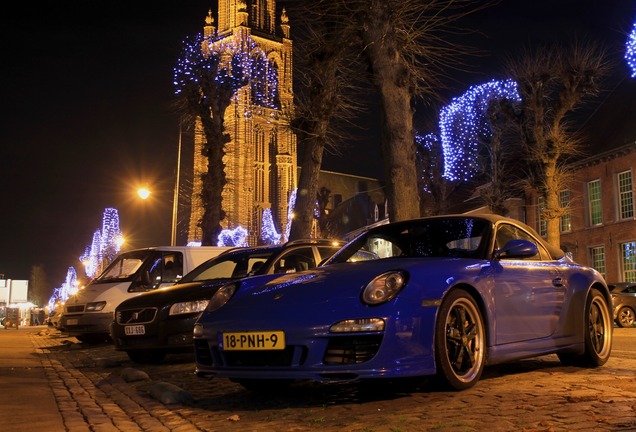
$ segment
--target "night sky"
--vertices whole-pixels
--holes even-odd
[[[10,13],[6,12],[0,17],[2,126],[0,130],[0,230],[0,273],[11,279],[28,279],[32,265],[43,265],[52,289],[61,285],[71,265],[81,274],[79,258],[101,224],[102,213],[106,207],[117,207],[128,248],[169,244],[170,238],[173,190],[179,132],[178,117],[172,105],[174,101],[173,73],[182,40],[201,31],[208,9],[217,7],[214,0],[114,0],[103,2],[81,0],[43,1],[13,2]],[[503,0],[500,4],[467,19],[464,24],[481,31],[466,42],[480,48],[485,55],[466,60],[472,72],[458,73],[445,92],[446,99],[461,95],[470,85],[501,77],[501,61],[506,57],[541,42],[585,37],[601,41],[616,56],[623,52],[626,36],[636,15],[636,0]],[[378,123],[373,110],[359,123],[370,132],[344,150],[343,157],[326,156],[325,169],[367,176],[381,176],[377,153],[377,132],[369,126]],[[155,192],[151,201],[142,202],[133,194],[137,185],[150,185]],[[618,67],[619,80],[629,74],[624,63]],[[349,162],[362,153],[371,155],[370,160]],[[416,116],[431,116],[426,107],[418,107]]]

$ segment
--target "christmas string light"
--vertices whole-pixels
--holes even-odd
[[[79,259],[84,264],[85,274],[91,278],[97,276],[97,272],[101,269],[104,262],[111,262],[117,255],[121,248],[122,233],[119,226],[119,220],[118,211],[113,208],[106,208],[103,214],[102,223],[102,229],[94,232],[91,245],[87,246],[84,253]]]
[[[625,58],[631,70],[631,76],[632,78],[636,77],[636,22],[635,22],[630,33],[626,42],[626,47]]]
[[[217,246],[222,247],[232,246],[237,247],[245,247],[249,246],[247,241],[248,235],[248,231],[244,228],[240,226],[233,229],[226,229],[222,230],[218,237]]]
[[[284,232],[283,242],[287,242],[290,236],[291,226],[293,221],[295,205],[297,197],[297,187],[291,191],[288,201],[287,223]]]
[[[423,190],[428,193],[430,193],[429,186],[430,185],[437,181],[436,175],[439,155],[439,151],[435,151],[440,144],[440,140],[438,136],[430,132],[429,134],[423,135],[416,134],[415,138],[416,144],[416,154],[419,160],[423,162],[421,179],[423,180]]]
[[[261,238],[265,244],[270,244],[275,245],[280,243],[282,236],[277,231],[274,225],[274,221],[272,215],[271,208],[267,208],[263,210],[262,219],[262,227]]]
[[[183,41],[181,55],[174,70],[174,79],[175,93],[180,94],[204,88],[211,78],[216,87],[229,87],[235,99],[237,96],[237,90],[249,84],[251,103],[256,106],[279,109],[280,105],[278,85],[278,69],[276,63],[268,59],[265,53],[254,41],[249,35],[240,33],[231,37],[219,39],[218,35],[207,39],[201,34],[197,34],[194,38]],[[204,91],[199,93],[205,100],[207,96]]]
[[[477,171],[477,156],[479,137],[490,136],[491,134],[486,115],[491,100],[509,99],[518,103],[521,99],[515,81],[509,79],[503,81],[495,80],[476,86],[472,86],[462,96],[455,98],[441,110],[439,124],[441,132],[440,136],[444,154],[444,177],[450,180],[469,180]]]

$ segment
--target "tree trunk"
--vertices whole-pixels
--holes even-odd
[[[320,172],[324,150],[324,146],[319,138],[304,139],[305,146],[299,179],[294,216],[291,228],[289,240],[304,239],[310,238],[313,224]]]
[[[417,178],[415,140],[413,126],[412,91],[414,78],[404,60],[400,55],[398,39],[393,31],[385,0],[372,0],[368,10],[369,18],[363,35],[367,54],[372,68],[374,82],[380,94],[382,123],[381,150],[387,184],[389,215],[391,222],[416,218],[420,216],[419,196],[417,188]]]
[[[222,194],[224,187],[227,183],[223,160],[225,153],[224,147],[229,138],[224,132],[224,115],[229,102],[229,97],[225,103],[220,96],[212,108],[212,115],[200,116],[207,142],[203,150],[207,159],[207,172],[202,175],[203,185],[202,198],[204,213],[200,225],[202,229],[202,246],[217,246],[218,237],[222,229],[221,223],[225,217],[225,212],[222,207]]]

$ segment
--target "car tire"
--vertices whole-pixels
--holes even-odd
[[[162,362],[166,356],[166,352],[159,350],[132,350],[126,352],[128,356],[134,363],[141,364],[158,364]]]
[[[613,321],[608,303],[606,299],[598,289],[591,289],[586,300],[584,330],[584,352],[579,355],[575,355],[567,353],[559,353],[558,356],[561,362],[565,365],[596,367],[601,366],[606,363],[610,356],[612,343]]]
[[[633,327],[636,317],[634,310],[626,306],[620,308],[617,314],[616,322],[619,327],[624,328]]]
[[[435,359],[438,379],[445,385],[457,390],[463,390],[474,386],[480,378],[485,364],[486,356],[485,327],[481,312],[473,297],[464,290],[457,289],[450,292],[444,300],[438,312],[435,334]]]

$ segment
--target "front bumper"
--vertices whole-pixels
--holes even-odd
[[[128,322],[125,324],[114,321],[111,323],[110,332],[111,337],[114,342],[115,349],[121,351],[144,350],[161,350],[167,352],[193,352],[193,328],[198,315],[170,316],[165,316],[162,310],[152,321],[140,323]],[[126,327],[131,326],[143,326],[143,334],[126,334]]]
[[[90,313],[71,314],[65,313],[63,314],[60,320],[59,327],[66,333],[73,336],[88,334],[104,334],[108,335],[110,326],[113,320],[113,312],[92,312]]]

